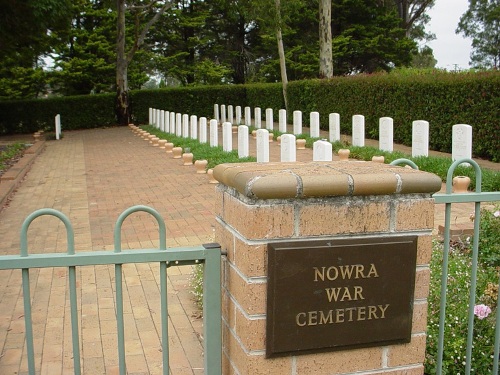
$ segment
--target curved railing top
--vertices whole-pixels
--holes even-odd
[[[475,193],[481,193],[482,177],[482,172],[477,162],[469,158],[462,158],[464,159],[459,159],[455,161],[451,165],[448,170],[446,182],[446,194],[451,194],[452,192],[453,174],[456,168],[460,165],[465,163],[470,165],[474,167],[475,173]]]
[[[145,212],[150,214],[155,217],[159,226],[159,249],[166,250],[166,228],[165,223],[163,219],[159,213],[154,209],[148,206],[140,205],[130,207],[121,213],[118,218],[115,225],[114,234],[114,252],[121,252],[121,228],[124,221],[127,217],[133,213],[138,212]]]
[[[24,221],[21,228],[20,241],[20,253],[22,257],[28,256],[27,233],[29,227],[32,222],[37,218],[45,215],[54,216],[60,219],[64,224],[66,228],[67,236],[67,253],[71,255],[75,254],[74,241],[74,233],[73,228],[68,217],[59,211],[54,209],[48,208],[44,208],[35,211],[28,215]]]
[[[419,170],[418,166],[411,160],[403,158],[399,158],[401,159],[397,159],[391,162],[390,165],[408,165],[414,169],[417,170]]]

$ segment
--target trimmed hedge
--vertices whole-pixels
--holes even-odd
[[[133,117],[133,121],[139,123],[147,123],[149,108],[158,108],[181,113],[194,114],[198,116],[213,117],[214,108],[214,104],[218,103],[223,104],[230,104],[244,106],[246,105],[246,87],[243,85],[225,85],[221,86],[207,86],[181,87],[164,89],[131,91],[131,102]]]
[[[430,122],[430,148],[438,151],[451,152],[452,126],[456,124],[468,124],[473,126],[473,155],[500,162],[500,72],[460,73],[449,73],[437,71],[431,71],[424,74],[384,74],[338,77],[328,80],[307,80],[290,82],[288,88],[288,122],[292,121],[292,110],[304,111],[303,122],[308,125],[310,111],[319,111],[323,129],[328,128],[328,114],[334,112],[341,115],[341,133],[351,135],[351,117],[356,114],[364,115],[367,138],[378,138],[378,122],[380,117],[388,116],[394,118],[394,142],[411,146],[412,121],[425,120]],[[148,108],[163,108],[170,111],[212,117],[214,103],[255,107],[272,108],[275,112],[274,118],[277,122],[277,111],[284,107],[281,84],[258,84],[242,85],[200,86],[131,91],[131,107],[134,123],[144,123],[148,122]],[[67,97],[40,100],[0,102],[0,134],[27,133],[46,128],[53,128],[55,114],[61,114],[63,130],[69,130],[112,125],[116,123],[114,112],[114,94],[102,94],[89,96]]]
[[[441,73],[405,76],[396,74],[367,76],[363,75],[319,81],[303,81],[290,83],[289,91],[291,108],[302,108],[304,112],[319,111],[322,119],[323,127],[327,127],[329,113],[336,112],[341,115],[341,133],[351,135],[351,119],[354,114],[361,114],[365,116],[365,130],[368,138],[378,139],[378,119],[385,116],[394,118],[394,142],[411,146],[412,124],[413,120],[425,120],[430,122],[430,149],[451,153],[452,133],[452,126],[456,124],[468,124],[473,126],[473,154],[477,157],[483,157],[500,162],[500,72],[483,72],[481,73]],[[303,119],[308,121],[308,116]]]
[[[5,134],[28,133],[34,132],[40,130],[47,130],[54,131],[55,117],[58,113],[61,115],[62,130],[86,129],[116,124],[114,109],[115,98],[115,94],[102,94],[97,95],[64,97],[36,100],[0,101],[0,135]]]

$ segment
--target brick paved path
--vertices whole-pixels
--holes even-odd
[[[0,213],[1,254],[17,253],[19,248],[19,233],[23,220],[34,210],[47,207],[59,210],[69,217],[74,228],[76,251],[112,249],[114,223],[121,212],[132,205],[144,204],[157,209],[167,223],[167,246],[190,246],[212,241],[214,186],[207,183],[207,176],[194,174],[194,167],[183,167],[179,161],[167,157],[164,151],[153,147],[137,137],[127,128],[110,128],[85,131],[65,132],[62,141],[47,142],[46,150],[40,155],[10,203]],[[114,319],[114,272],[112,266],[83,267],[78,273],[81,307],[80,318],[83,374],[117,374],[116,327]],[[155,265],[139,264],[124,267],[125,313],[127,348],[127,366],[130,374],[160,374],[161,365],[158,279],[160,270]],[[32,273],[33,315],[34,320],[36,363],[42,374],[68,374],[72,366],[66,271],[55,269],[43,269]],[[169,295],[171,360],[172,374],[203,374],[202,348],[199,337],[202,330],[202,321],[191,298],[189,286],[190,267],[169,269]],[[27,361],[21,359],[24,345],[24,324],[20,271],[0,271],[0,374],[26,373]],[[30,252],[66,252],[66,237],[64,226],[55,219],[44,215],[33,222],[28,233]],[[123,248],[151,248],[159,245],[156,221],[144,213],[137,213],[125,220],[122,232]]]
[[[214,218],[214,185],[208,184],[206,175],[195,174],[194,167],[183,166],[181,161],[171,158],[162,150],[133,135],[130,129],[122,127],[69,132],[65,132],[63,140],[47,142],[46,150],[40,155],[11,201],[0,213],[0,254],[13,254],[19,252],[19,233],[23,220],[36,209],[47,207],[59,210],[69,217],[74,228],[76,251],[112,249],[114,224],[119,214],[132,205],[143,204],[156,208],[167,223],[167,246],[190,246],[212,241]],[[114,269],[108,266],[82,267],[78,272],[83,374],[117,374],[116,326],[114,318]],[[66,270],[43,269],[31,272],[36,363],[41,374],[71,374],[72,360]],[[124,267],[127,366],[129,374],[158,374],[161,370],[158,269],[155,265],[139,264]],[[202,321],[190,294],[189,281],[191,267],[169,268],[169,326],[172,375],[203,374],[203,351],[200,341]],[[24,322],[20,271],[0,271],[0,374],[24,374],[28,370],[24,353]],[[66,236],[64,227],[57,219],[45,216],[34,220],[29,231],[29,252],[66,252]],[[122,230],[123,248],[149,248],[158,246],[157,226],[153,218],[143,213],[137,213],[126,219]],[[297,151],[297,159],[303,161],[312,160],[312,150]],[[271,161],[279,161],[279,145],[271,143],[270,154]],[[467,220],[470,207],[461,207],[456,215]],[[443,208],[436,205],[436,226],[441,220]],[[249,150],[256,153],[253,139]]]

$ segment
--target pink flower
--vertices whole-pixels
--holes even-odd
[[[475,305],[474,308],[474,314],[481,320],[485,318],[491,313],[491,309],[487,305],[481,304],[479,305]]]
[[[498,218],[499,216],[500,218],[500,210],[498,210],[494,212],[493,215]]]

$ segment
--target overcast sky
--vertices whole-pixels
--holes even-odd
[[[469,69],[469,58],[471,47],[471,40],[455,33],[460,17],[468,8],[468,0],[436,0],[436,5],[427,12],[431,18],[426,30],[436,34],[436,39],[427,44],[434,50],[434,56],[437,60],[437,67],[449,70],[455,70],[455,63],[459,69]]]

